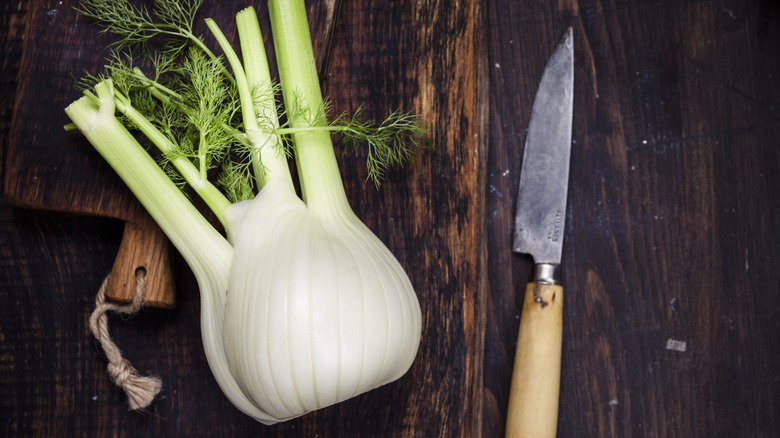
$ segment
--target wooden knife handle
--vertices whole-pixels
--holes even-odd
[[[557,426],[562,340],[563,287],[559,285],[529,283],[526,287],[518,336],[507,416],[506,437],[510,438],[529,437],[538,438],[555,437]]]
[[[136,293],[137,280],[136,273],[139,269],[145,269],[145,294],[144,305],[162,308],[173,308],[176,304],[171,244],[163,232],[148,214],[138,215],[136,220],[128,220],[125,224],[123,236],[107,287],[106,296],[116,301],[131,302]]]

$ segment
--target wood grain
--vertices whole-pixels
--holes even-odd
[[[356,211],[399,257],[417,290],[425,313],[421,352],[408,376],[346,403],[270,428],[244,417],[223,398],[208,369],[200,342],[197,288],[191,273],[176,255],[179,306],[173,310],[146,309],[132,319],[111,318],[112,332],[124,353],[142,373],[160,374],[164,383],[162,395],[146,413],[129,413],[122,393],[108,381],[101,353],[89,336],[86,324],[92,300],[121,242],[122,224],[109,219],[28,210],[0,202],[0,432],[4,436],[330,436],[502,436],[522,297],[516,291],[530,279],[532,260],[511,254],[512,225],[523,144],[532,100],[549,52],[567,26],[573,26],[575,41],[575,109],[572,169],[563,258],[566,292],[558,437],[657,437],[726,436],[771,437],[780,435],[780,385],[775,366],[780,360],[780,198],[780,85],[780,7],[770,0],[588,1],[475,0],[466,2],[409,1],[383,2],[366,0],[344,3],[333,20],[329,57],[321,63],[324,89],[339,112],[363,103],[374,118],[397,106],[421,112],[432,125],[437,152],[420,156],[412,166],[391,173],[380,191],[366,184],[360,151],[339,153],[346,187]],[[0,38],[0,143],[5,150],[9,136],[28,2],[4,2]],[[322,28],[330,3],[311,2],[313,30]]]
[[[404,381],[420,382],[431,390],[406,392],[408,385],[396,401],[409,422],[402,436],[471,436],[471,431],[480,429],[478,410],[473,408],[481,379],[480,299],[485,293],[480,288],[480,270],[485,260],[475,259],[483,250],[484,242],[478,239],[484,226],[480,197],[473,196],[484,183],[482,162],[486,153],[486,137],[479,136],[484,130],[484,118],[479,117],[486,100],[480,83],[485,52],[479,50],[482,17],[478,1],[464,2],[456,9],[445,1],[355,3],[341,18],[327,73],[324,77],[323,92],[333,98],[334,112],[355,108],[362,102],[372,102],[366,116],[377,119],[385,118],[392,107],[418,112],[432,128],[431,138],[436,148],[434,154],[421,154],[413,165],[392,172],[378,192],[362,184],[366,178],[363,152],[342,154],[342,169],[349,197],[357,214],[386,241],[404,266],[419,274],[412,279],[423,309],[423,341],[414,366]],[[397,414],[390,409],[387,421]]]

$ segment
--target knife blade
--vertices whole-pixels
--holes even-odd
[[[507,415],[506,437],[554,437],[557,429],[558,406],[562,341],[563,288],[560,282],[560,267],[563,243],[571,147],[573,108],[573,31],[569,28],[547,63],[534,100],[525,145],[519,185],[513,252],[530,254],[535,263],[530,282],[526,285],[517,342]]]

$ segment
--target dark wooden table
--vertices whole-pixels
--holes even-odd
[[[406,105],[431,121],[437,152],[392,175],[379,192],[348,171],[345,180],[356,211],[407,267],[423,307],[423,336],[419,356],[409,373],[399,381],[349,401],[273,427],[265,427],[242,415],[221,395],[206,364],[200,342],[198,293],[191,271],[177,258],[178,306],[172,310],[145,309],[130,319],[111,318],[111,331],[137,369],[163,377],[164,391],[145,413],[129,412],[124,395],[107,380],[103,355],[88,332],[87,321],[97,289],[110,268],[121,238],[122,224],[114,220],[30,210],[0,202],[0,428],[3,436],[476,436],[495,437],[503,432],[521,291],[530,272],[531,260],[509,252],[522,147],[532,99],[547,56],[566,28],[573,26],[576,46],[574,143],[564,253],[566,295],[559,437],[780,437],[780,5],[770,0],[606,1],[557,2],[473,0],[455,3],[423,0],[343,2],[322,86],[343,109],[364,101],[377,116],[388,106]],[[57,6],[45,1],[47,10],[28,10],[28,0],[3,2],[0,38],[0,143],[5,151],[9,139],[23,45],[36,18]],[[62,114],[50,114],[59,127],[65,122]],[[358,159],[344,154],[345,170]]]

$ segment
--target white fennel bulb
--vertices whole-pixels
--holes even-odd
[[[234,243],[234,255],[229,278],[223,333],[224,346],[231,373],[243,391],[262,411],[279,420],[291,418],[347,399],[397,379],[409,369],[418,349],[421,327],[421,314],[416,295],[404,271],[385,245],[349,210],[316,216],[283,183],[269,182],[255,199],[231,206],[240,210],[231,226]],[[258,235],[258,226],[265,231]]]

